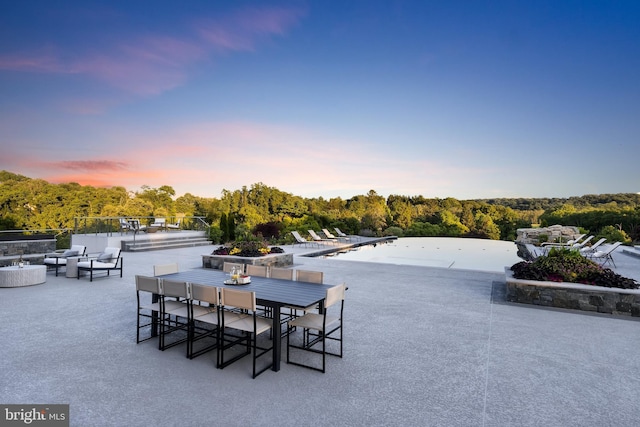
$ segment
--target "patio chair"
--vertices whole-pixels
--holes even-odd
[[[335,236],[325,228],[324,228],[321,230],[325,236],[329,239],[336,240],[343,240],[346,242],[350,240],[350,238],[348,237],[341,237],[343,236],[337,237]]]
[[[316,243],[325,242],[332,243],[336,243],[337,239],[322,238],[313,230],[309,229],[308,231],[311,237]]]
[[[360,236],[348,235],[341,231],[338,227],[334,227],[334,229],[339,237],[343,238],[347,238],[356,240],[360,240]]]
[[[178,263],[172,263],[168,264],[156,265],[153,266],[154,272],[154,276],[158,276],[176,273],[179,271],[178,267]]]
[[[47,270],[55,270],[55,276],[58,277],[58,272],[61,267],[66,267],[67,262],[67,258],[74,257],[81,257],[85,256],[86,246],[82,245],[72,245],[71,248],[63,251],[57,251],[53,253],[47,254],[44,259],[44,264],[47,268]]]
[[[268,269],[267,266],[259,265],[247,264],[245,270],[245,274],[252,276],[263,277],[267,277],[268,273]]]
[[[95,273],[105,272],[108,277],[111,271],[120,271],[120,277],[122,277],[123,259],[120,255],[120,248],[112,247],[106,247],[104,251],[96,257],[88,257],[86,261],[78,261],[78,281],[81,275],[80,272],[85,271],[89,272],[90,281],[92,281]]]
[[[291,334],[287,334],[287,342],[286,359],[287,363],[319,371],[324,373],[326,369],[326,355],[333,355],[343,358],[343,315],[345,291],[345,285],[343,284],[331,288],[327,290],[325,300],[323,313],[307,313],[288,322],[289,328],[302,328],[302,344],[298,345],[291,343]],[[322,354],[322,368],[316,366],[298,361],[291,360],[291,348]],[[327,340],[335,341],[339,341],[339,351],[331,351],[326,348]],[[335,314],[330,308],[338,303],[340,303],[339,314]],[[321,349],[316,348],[321,343]]]
[[[190,297],[191,321],[188,336],[188,356],[191,360],[216,348],[216,367],[219,367],[219,353],[218,355],[220,335],[219,330],[220,320],[220,307],[219,288],[202,284],[190,283]],[[196,351],[193,346],[196,342],[207,338],[213,338],[214,342],[207,346],[202,347]],[[229,321],[233,320],[234,315],[230,313]]]
[[[176,222],[174,223],[166,223],[166,228],[169,229],[179,230],[181,227],[182,218],[178,218]]]
[[[272,267],[270,270],[269,274],[271,278],[277,279],[288,280],[293,280],[293,276],[294,270],[292,269],[285,268]]]
[[[302,237],[298,232],[294,230],[295,231],[291,231],[291,233],[294,237],[295,240],[294,245],[295,247],[295,244],[301,244],[306,246],[310,244],[318,245],[317,244],[317,243],[308,240]]]
[[[166,223],[166,218],[155,218],[153,222],[151,223],[149,227],[151,228],[160,229],[166,229],[167,224]]]
[[[153,330],[149,335],[149,336],[143,339],[140,338],[140,330],[146,327],[153,326],[154,311],[157,318],[162,310],[160,301],[153,302],[153,297],[160,295],[160,284],[158,279],[154,277],[136,275],[135,278],[136,286],[137,308],[137,321],[136,344],[154,338]],[[144,294],[150,294],[148,298],[150,301],[142,301]],[[141,319],[148,319],[148,323],[141,324]]]
[[[319,271],[303,270],[295,270],[295,280],[300,282],[304,282],[318,284],[323,284],[323,272]],[[300,310],[303,314],[313,310],[317,309],[317,305],[316,304],[308,306],[303,309],[285,305],[283,308],[289,309],[289,314],[283,314],[281,319],[283,323],[295,318],[299,316],[298,310]],[[291,328],[287,328],[287,334],[291,332]]]
[[[191,316],[188,285],[187,282],[163,279],[159,279],[160,285],[161,308],[160,321],[159,344],[159,350],[164,350],[189,341],[189,329],[191,321]],[[184,335],[168,344],[166,342],[166,337],[177,331],[186,331]],[[166,297],[172,297],[178,299],[168,301]],[[187,345],[187,358],[189,355],[189,348]]]
[[[594,252],[598,247],[606,241],[606,238],[602,238],[597,241],[597,242],[590,246],[587,246],[579,248],[579,252],[583,255],[587,255]]]
[[[222,369],[249,354],[253,353],[253,370],[252,377],[254,378],[271,367],[272,362],[257,370],[256,363],[261,356],[271,353],[274,347],[259,347],[257,341],[259,335],[271,330],[272,321],[262,317],[258,317],[256,313],[256,301],[255,292],[237,290],[226,288],[221,288],[221,298],[220,361],[219,367]],[[225,350],[240,344],[244,344],[245,351],[225,361],[224,356]],[[241,335],[226,335],[227,328],[242,332]],[[246,314],[239,314],[229,310],[238,309],[246,311]]]
[[[600,263],[603,266],[610,262],[614,267],[616,267],[615,263],[613,259],[612,254],[623,242],[616,242],[603,251],[596,251],[588,255],[588,258],[595,261]]]

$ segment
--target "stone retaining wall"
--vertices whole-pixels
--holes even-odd
[[[515,279],[510,270],[506,267],[506,301],[552,307],[628,316],[640,317],[640,289],[632,290],[568,283],[549,282]]]
[[[44,254],[55,252],[56,246],[56,241],[54,237],[50,239],[46,239],[25,240],[21,239],[12,241],[0,241],[0,266],[11,265],[12,261],[17,260],[22,256],[23,260],[28,260],[32,263],[42,263],[44,259]]]
[[[575,238],[581,234],[578,227],[572,226],[552,225],[552,226],[540,228],[526,228],[518,229],[516,241],[524,243],[535,244],[541,243],[539,237],[543,235],[547,237],[547,242],[560,242],[558,241],[566,242]]]

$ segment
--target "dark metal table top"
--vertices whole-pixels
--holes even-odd
[[[326,290],[333,286],[329,285],[252,276],[251,283],[244,285],[226,285],[223,281],[229,279],[229,275],[219,270],[202,268],[164,275],[160,278],[183,281],[199,284],[250,291],[255,292],[257,302],[262,305],[270,306],[276,304],[304,308],[322,301],[326,295]]]

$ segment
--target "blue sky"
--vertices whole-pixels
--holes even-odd
[[[2,1],[0,23],[0,169],[54,182],[73,182],[101,186],[119,185],[136,192],[142,186],[171,185],[179,195],[188,193],[204,197],[219,197],[222,189],[233,190],[259,182],[303,197],[346,198],[373,190],[384,196],[395,194],[464,199],[504,197],[560,197],[640,191],[638,168],[640,124],[640,2],[632,1],[421,1],[184,1],[23,1]]]

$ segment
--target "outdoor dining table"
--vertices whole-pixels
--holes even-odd
[[[326,290],[330,288],[330,285],[260,277],[252,276],[250,284],[240,285],[226,285],[223,281],[229,279],[229,275],[219,270],[205,268],[201,268],[159,276],[160,278],[226,288],[232,288],[255,292],[256,304],[272,308],[273,324],[273,358],[272,371],[280,371],[281,345],[280,322],[281,307],[288,306],[302,309],[320,303],[321,310],[326,294]]]

